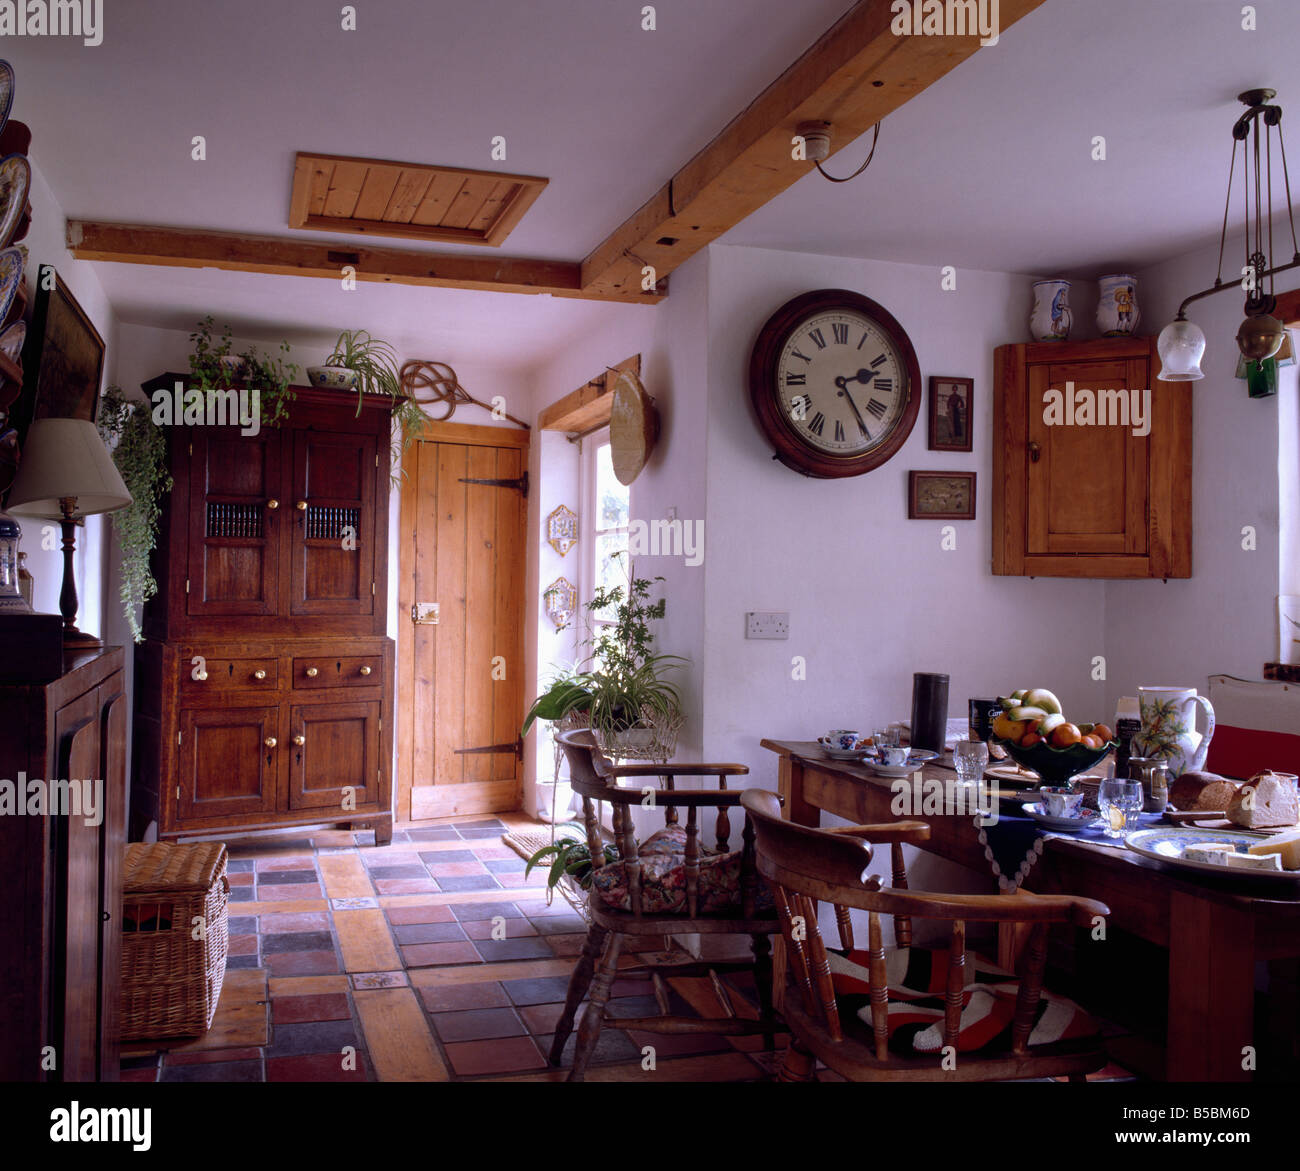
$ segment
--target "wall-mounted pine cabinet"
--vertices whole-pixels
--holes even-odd
[[[992,569],[998,575],[1092,578],[1175,578],[1191,576],[1192,384],[1158,381],[1160,364],[1153,337],[1001,346],[995,351]]]

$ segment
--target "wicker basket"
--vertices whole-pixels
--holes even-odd
[[[210,1026],[223,984],[228,948],[226,846],[222,843],[178,844],[128,844],[125,857],[122,950],[122,1040],[132,1040],[201,1035]]]

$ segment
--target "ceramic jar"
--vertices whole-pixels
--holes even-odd
[[[1141,314],[1136,300],[1136,278],[1128,274],[1113,274],[1101,277],[1098,285],[1100,293],[1096,317],[1098,329],[1103,337],[1118,337],[1131,336],[1135,331]]]
[[[1067,341],[1072,323],[1072,317],[1068,302],[1070,281],[1058,280],[1036,281],[1033,286],[1034,299],[1029,323],[1033,341]]]
[[[1174,780],[1186,770],[1202,770],[1215,728],[1215,713],[1210,701],[1191,688],[1159,687],[1139,687],[1141,727],[1131,742],[1132,757],[1165,759],[1168,763],[1168,774]],[[1198,705],[1204,710],[1207,725],[1204,734],[1195,731],[1195,709]]]

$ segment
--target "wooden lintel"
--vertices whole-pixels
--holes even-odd
[[[580,288],[580,266],[572,262],[421,252],[366,245],[356,246],[199,230],[67,220],[66,245],[75,258],[173,267],[210,268],[339,280],[346,265],[353,268],[358,281],[520,293],[541,294],[595,300],[649,302],[661,300],[663,294],[629,293],[586,292]]]
[[[537,423],[539,430],[556,430],[579,434],[609,422],[613,383],[610,373],[628,370],[640,377],[642,355],[638,354],[619,363],[561,399],[542,410]]]
[[[645,204],[590,253],[581,266],[584,292],[631,292],[640,289],[643,265],[651,265],[660,279],[808,173],[813,164],[792,158],[795,129],[803,121],[830,121],[833,152],[848,145],[980,49],[979,36],[896,35],[891,28],[893,6],[880,0],[861,0]],[[1000,0],[1000,34],[1045,0]],[[881,132],[882,152],[890,134],[886,125]],[[872,177],[889,164],[877,160]],[[983,52],[998,53],[1000,47],[990,44]]]

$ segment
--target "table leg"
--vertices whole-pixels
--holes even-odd
[[[1172,894],[1169,933],[1169,990],[1166,1077],[1169,1081],[1251,1081],[1245,1050],[1255,1044],[1253,1022],[1255,947],[1253,918],[1248,914],[1177,891]]]

